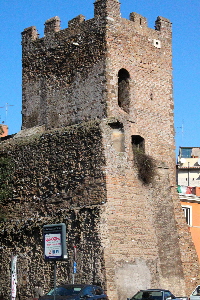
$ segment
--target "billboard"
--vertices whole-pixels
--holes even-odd
[[[66,260],[67,258],[66,237],[66,225],[63,223],[59,223],[61,224],[56,224],[44,225],[43,230],[44,250],[44,259],[50,261],[62,260]]]

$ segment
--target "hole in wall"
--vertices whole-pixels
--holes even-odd
[[[133,135],[132,138],[132,145],[133,151],[136,150],[138,150],[144,153],[145,151],[145,142],[144,138],[139,135]]]
[[[123,109],[126,113],[129,113],[130,97],[130,89],[129,85],[130,77],[129,72],[125,69],[120,69],[118,73],[118,103],[119,107]]]
[[[113,147],[114,147],[117,152],[125,152],[125,140],[124,129],[123,124],[117,121],[118,122],[111,123],[109,124],[112,129],[111,138]]]

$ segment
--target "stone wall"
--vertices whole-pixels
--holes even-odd
[[[8,186],[12,186],[13,192],[12,197],[3,203],[6,213],[6,221],[1,221],[1,256],[0,269],[1,274],[0,293],[5,294],[5,299],[9,299],[10,265],[11,253],[18,255],[18,290],[22,299],[33,296],[33,288],[40,280],[46,291],[53,285],[53,263],[43,261],[42,225],[64,222],[67,228],[67,243],[69,259],[65,262],[58,263],[58,282],[72,282],[73,248],[75,244],[78,250],[77,259],[77,275],[76,282],[90,283],[97,282],[106,287],[105,281],[103,251],[101,244],[99,232],[99,226],[102,204],[106,202],[105,177],[104,171],[105,161],[102,151],[101,134],[98,123],[86,123],[81,126],[76,126],[65,129],[32,136],[25,138],[14,139],[1,144],[1,155],[6,156],[14,162],[14,170]]]
[[[132,295],[140,288],[163,288],[170,289],[174,294],[179,295],[189,294],[190,288],[197,284],[199,271],[196,254],[175,189],[170,184],[170,169],[164,163],[153,158],[155,169],[155,175],[151,183],[145,184],[138,176],[138,170],[134,158],[131,159],[126,142],[130,132],[117,129],[118,124],[116,120],[106,119],[101,122],[89,122],[24,137],[20,134],[9,140],[1,143],[1,156],[9,158],[14,164],[13,174],[7,185],[13,189],[13,195],[3,203],[4,209],[7,213],[6,220],[1,221],[1,271],[4,275],[1,279],[1,291],[8,297],[9,270],[11,253],[17,254],[19,275],[18,291],[22,299],[33,296],[33,289],[39,279],[47,292],[53,283],[53,264],[44,262],[43,256],[42,229],[44,224],[65,223],[67,227],[67,243],[69,259],[65,262],[58,263],[58,282],[71,282],[72,278],[73,246],[76,245],[78,253],[76,282],[101,284],[107,292],[110,299],[123,299]]]
[[[23,49],[22,53],[23,85],[22,128],[29,128],[40,125],[45,125],[49,129],[68,125],[92,119],[105,117],[106,106],[104,93],[105,77],[105,70],[104,55],[106,47],[105,44],[105,26],[100,26],[96,20],[91,20],[85,21],[84,17],[77,17],[69,22],[69,28],[59,31],[57,30],[46,33],[44,37],[39,39],[35,32],[33,27],[25,29],[22,34],[22,43]]]

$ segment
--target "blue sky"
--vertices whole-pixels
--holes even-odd
[[[136,12],[142,15],[148,19],[148,26],[154,29],[154,24],[157,16],[162,16],[170,19],[173,25],[173,77],[174,87],[176,147],[183,146],[200,146],[200,122],[199,118],[200,110],[200,35],[200,0],[194,0],[121,0],[121,9],[122,17],[129,18],[130,12]],[[9,135],[18,132],[21,128],[21,108],[22,104],[21,87],[21,32],[26,28],[33,25],[36,26],[41,37],[43,36],[44,22],[55,15],[61,17],[61,29],[68,27],[68,21],[79,14],[83,14],[88,19],[93,18],[93,4],[94,0],[36,0],[32,1],[28,0],[0,0],[1,33],[0,52],[0,108],[0,124],[3,120],[9,127]],[[7,115],[6,112],[6,102],[7,104]]]

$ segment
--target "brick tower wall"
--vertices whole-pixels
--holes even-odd
[[[171,38],[172,32],[170,21],[162,17],[158,17],[155,23],[155,30],[148,28],[146,18],[136,13],[130,13],[130,20],[123,19],[118,15],[106,17],[108,29],[106,33],[107,50],[106,54],[107,86],[107,116],[112,119],[108,133],[105,139],[108,200],[107,204],[107,226],[111,241],[105,251],[105,261],[108,286],[113,298],[123,299],[129,290],[129,298],[137,289],[151,287],[156,288],[161,287],[172,290],[176,295],[190,294],[191,290],[191,283],[194,287],[198,282],[199,270],[198,259],[185,221],[176,191],[175,171],[173,103]],[[145,186],[137,177],[137,171],[132,140],[136,136],[143,137],[143,151],[155,160],[156,170],[156,176],[150,185]],[[129,104],[119,105],[119,78],[120,70],[126,70],[129,76],[128,80],[129,88],[126,92],[129,94]],[[116,144],[116,131],[123,133],[121,151]],[[196,268],[191,268],[192,260]]]
[[[104,252],[108,294],[111,299],[123,299],[132,295],[139,289],[152,288],[161,288],[169,289],[176,295],[188,295],[191,291],[191,284],[193,287],[197,284],[199,276],[199,268],[197,255],[185,220],[175,187],[171,185],[171,173],[170,166],[166,165],[163,161],[155,160],[156,172],[154,179],[150,184],[144,184],[138,177],[138,171],[133,154],[131,159],[129,150],[131,150],[130,139],[132,133],[130,129],[124,128],[124,146],[125,151],[119,151],[119,147],[116,141],[116,128],[113,128],[113,119],[109,119],[103,125],[103,137],[106,156],[106,175],[107,201],[104,208],[105,210],[102,216],[102,240],[104,247]],[[192,263],[195,267],[191,268]]]
[[[48,128],[62,127],[73,124],[92,119],[105,117],[105,111],[106,109],[104,91],[105,75],[104,55],[105,51],[105,37],[104,28],[99,26],[97,21],[93,19],[86,22],[84,16],[81,15],[68,22],[68,29],[60,30],[59,24],[60,20],[57,16],[45,22],[45,34],[43,38],[39,38],[35,27],[33,26],[26,29],[22,32],[22,48],[23,86],[22,129],[30,128],[34,126],[44,125]]]

